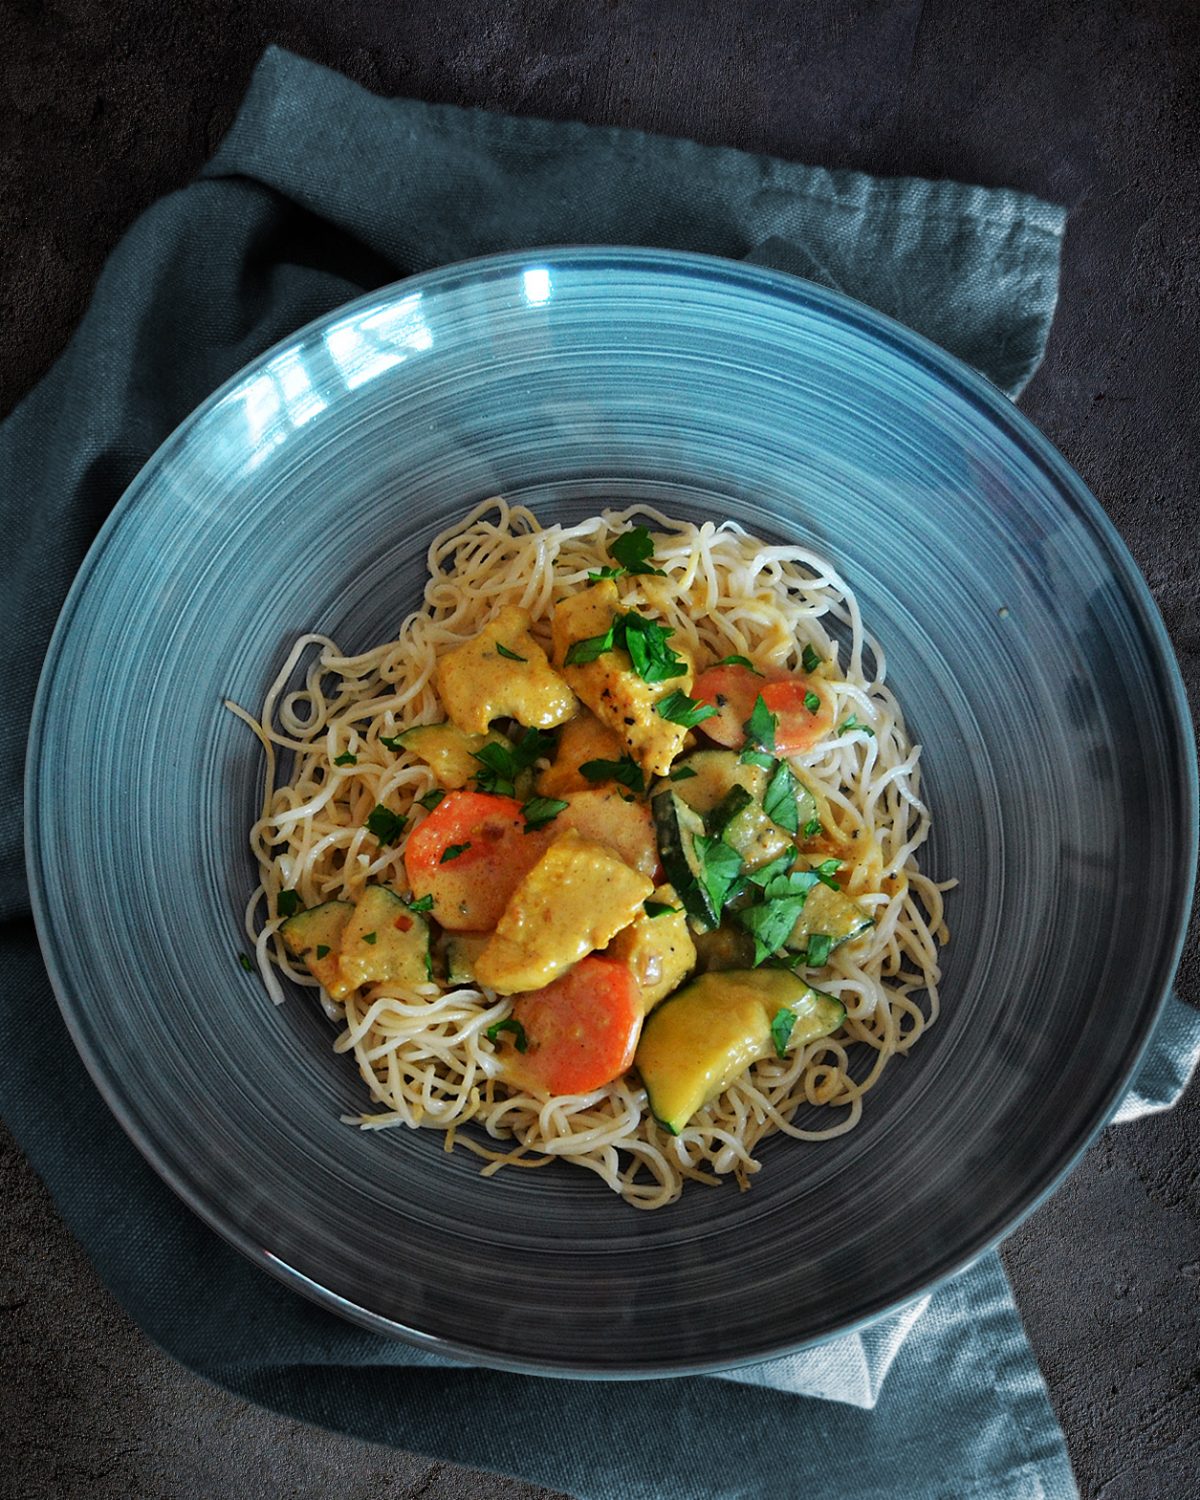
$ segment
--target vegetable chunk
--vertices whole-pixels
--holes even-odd
[[[394,891],[380,885],[368,885],[357,900],[353,913],[343,932],[336,981],[326,986],[331,997],[340,1000],[364,984],[391,983],[409,991],[430,979],[429,928],[423,916],[414,913]]]
[[[606,951],[605,955],[626,964],[639,986],[645,1013],[649,1013],[659,1002],[676,989],[696,964],[697,950],[688,926],[686,913],[672,886],[666,885],[657,888],[635,921],[618,933]]]
[[[547,986],[591,951],[602,947],[635,918],[643,901],[653,893],[652,881],[632,870],[609,849],[570,830],[562,833],[517,886],[497,923],[494,935],[475,963],[476,980],[504,994]]]
[[[433,916],[443,928],[480,932],[494,927],[519,882],[544,854],[550,838],[546,833],[527,833],[519,802],[512,798],[468,791],[450,792],[410,835],[403,859],[414,896],[433,896]]]
[[[474,638],[442,656],[437,665],[437,689],[450,718],[466,734],[485,734],[494,719],[510,716],[524,726],[546,729],[565,723],[576,711],[575,697],[567,683],[550,665],[545,654],[530,632],[530,615],[515,606],[507,606]]]
[[[317,906],[299,911],[280,926],[279,934],[291,955],[304,961],[310,972],[327,991],[337,982],[339,957],[343,933],[353,913],[352,902],[329,901]]]
[[[636,670],[629,652],[618,647],[600,652],[590,661],[566,664],[572,647],[605,635],[621,613],[618,591],[612,580],[606,580],[558,603],[552,621],[554,661],[576,694],[615,735],[646,775],[666,775],[688,732],[685,726],[662,717],[656,707],[676,692],[688,693],[693,677],[693,662],[681,647],[671,647],[683,667],[679,674],[650,682]]]
[[[696,679],[694,697],[717,708],[717,713],[699,726],[712,741],[733,748],[741,748],[746,742],[744,727],[760,695],[768,713],[775,717],[773,743],[762,747],[781,756],[794,756],[807,750],[832,728],[832,704],[827,686],[821,677],[798,675],[765,680],[753,671],[738,665],[721,665],[707,670]]]
[[[584,1094],[605,1085],[623,1074],[632,1064],[642,1019],[642,1001],[635,982],[626,966],[594,955],[581,960],[568,973],[543,989],[517,997],[512,1009],[513,1029],[523,1042],[526,1050],[506,1049],[505,1070],[512,1083],[548,1095]]]

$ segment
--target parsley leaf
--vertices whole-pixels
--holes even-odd
[[[357,764],[357,756],[347,751],[335,757],[333,764],[340,766],[352,766]]]
[[[720,659],[717,665],[736,665],[745,667],[756,675],[764,675],[754,665],[752,661],[744,655],[730,654]]]
[[[589,583],[611,580],[615,580],[624,575],[627,570],[622,567],[612,567],[606,566],[597,570],[589,571],[588,576]]]
[[[418,804],[427,811],[432,811],[444,798],[446,794],[442,789],[436,788],[417,799]]]
[[[615,780],[639,794],[643,793],[645,789],[644,775],[635,761],[629,755],[624,755],[618,760],[595,759],[581,764],[579,768],[581,774],[590,782],[601,782],[607,780]]]
[[[431,911],[433,906],[433,898],[432,894],[428,894],[420,898],[407,902],[409,910],[414,913],[422,913]]]
[[[786,1059],[788,1043],[797,1018],[795,1012],[788,1007],[784,1007],[779,1010],[772,1019],[770,1030],[777,1055],[780,1059]]]
[[[695,777],[697,773],[695,769],[687,765],[682,765],[670,771],[669,778],[672,781],[681,781]]]
[[[651,565],[654,543],[647,527],[639,525],[621,534],[608,547],[609,554],[631,575],[648,575],[665,576],[664,570]]]
[[[773,770],[777,763],[774,756],[758,750],[747,748],[741,752],[739,759],[743,763],[751,764],[767,770]]]
[[[785,831],[794,835],[798,832],[797,782],[794,776],[785,762],[779,761],[766,787],[763,797],[763,811],[774,824]]]
[[[318,944],[316,948],[316,956],[317,960],[321,960],[328,956],[331,950],[330,945]]]
[[[805,673],[812,673],[823,663],[823,658],[818,655],[811,644],[805,644],[802,655],[802,666]]]
[[[379,742],[391,751],[398,752],[405,748],[403,744],[404,734],[403,733],[393,736],[379,734]]]
[[[443,851],[438,864],[443,864],[451,861],[459,857],[472,846],[470,841],[464,843],[447,845]]]
[[[655,706],[656,712],[660,717],[690,729],[717,713],[715,706],[691,698],[681,690],[676,689],[658,702]]]
[[[401,835],[405,826],[406,818],[395,813],[381,804],[377,804],[368,817],[365,827],[384,845],[395,843]]]
[[[820,878],[816,871],[802,870],[773,875],[764,881],[765,868],[752,874],[753,883],[765,885],[762,902],[743,909],[737,913],[737,920],[752,933],[755,939],[755,966],[759,965],[784,945],[804,907],[808,892]],[[773,867],[779,861],[771,861]]]
[[[370,945],[374,945],[377,940],[377,932],[372,931],[363,935],[363,941]]]
[[[831,934],[821,933],[814,933],[809,936],[807,947],[805,963],[810,967],[817,968],[824,967],[827,963],[833,947],[833,940]]]
[[[599,656],[615,648],[615,624],[610,626],[604,634],[576,641],[571,644],[564,658],[564,665],[585,665],[597,660]]]
[[[515,791],[514,783],[519,769],[511,748],[499,742],[484,743],[479,752],[472,752],[474,758],[485,768],[475,774],[476,786],[482,792],[512,797]]]
[[[775,879],[787,875],[794,858],[794,850],[789,850],[747,874],[747,880],[763,889]]]
[[[818,712],[821,706],[821,700],[819,696],[816,692],[810,690],[806,692],[803,700],[805,709],[809,712],[814,714]]]
[[[741,871],[742,857],[718,836],[711,837],[699,835],[693,839],[693,848],[700,862],[700,880],[708,895],[712,909],[718,914],[722,910]]]
[[[286,889],[279,892],[276,903],[278,913],[285,918],[290,917],[301,909],[302,903],[298,892],[294,889]]]
[[[834,890],[840,890],[840,886],[834,877],[841,866],[842,862],[835,858],[828,858],[813,868],[812,873],[824,884]]]
[[[514,661],[522,663],[526,663],[528,659],[521,656],[511,650],[501,643],[496,642],[496,651],[502,657]]]
[[[237,956],[241,967],[248,973],[252,973],[254,967],[248,956],[244,953],[240,952]]]
[[[528,1048],[528,1041],[524,1027],[520,1021],[512,1017],[508,1017],[489,1026],[484,1033],[488,1040],[497,1041],[501,1032],[513,1032],[515,1048],[520,1053],[525,1053]]]
[[[812,818],[803,825],[802,833],[805,838],[818,836],[823,830],[823,826],[819,818]]]
[[[521,812],[525,822],[525,832],[530,833],[543,828],[569,806],[566,800],[543,797],[534,797],[522,805]]]
[[[862,723],[852,713],[837,730],[838,735],[854,732],[860,732],[870,737],[874,737],[874,730],[869,726]]]
[[[743,726],[748,744],[759,746],[763,750],[773,752],[775,748],[775,733],[778,723],[778,718],[768,710],[761,693],[756,698],[752,713]]]
[[[687,674],[687,665],[668,644],[668,638],[675,633],[672,628],[661,625],[634,612],[627,612],[615,622],[622,644],[629,654],[635,671],[646,683],[656,683]]]
[[[645,913],[651,918],[655,918],[667,914],[678,912],[679,908],[663,902],[648,899],[643,902]]]

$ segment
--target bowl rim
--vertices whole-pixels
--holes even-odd
[[[592,269],[683,276],[694,281],[732,285],[770,300],[815,309],[867,335],[954,389],[1053,479],[1057,497],[1091,533],[1146,636],[1165,688],[1164,717],[1172,725],[1177,808],[1186,826],[1187,878],[1179,881],[1172,914],[1173,942],[1165,943],[1145,992],[1157,994],[1145,1032],[1117,1070],[1093,1117],[1079,1124],[1070,1150],[1023,1193],[999,1226],[984,1230],[954,1252],[944,1270],[885,1305],[809,1338],[736,1356],[697,1361],[649,1360],[617,1368],[579,1367],[566,1360],[513,1357],[463,1339],[429,1334],[361,1306],[318,1283],[265,1248],[178,1175],[148,1129],[141,1127],[92,1045],[54,930],[41,858],[40,790],[43,772],[41,757],[27,756],[24,783],[25,855],[33,915],[41,952],[65,1024],[85,1067],[116,1120],[155,1172],[198,1217],[257,1266],[306,1298],[368,1330],[468,1365],[510,1372],[572,1379],[605,1380],[700,1375],[747,1367],[852,1335],[932,1294],[1000,1244],[1058,1189],[1105,1126],[1143,1059],[1171,993],[1186,935],[1196,882],[1200,824],[1200,786],[1186,690],[1170,637],[1145,579],[1116,527],[1077,472],[1003,391],[974,369],[912,329],[845,294],[772,268],[711,255],[640,247],[564,245],[472,257],[397,280],[348,301],[294,329],[242,366],[189,413],[156,447],[112,508],[83,559],[61,608],[40,673],[29,733],[30,743],[43,743],[57,663],[100,558],[174,452],[219,404],[283,351],[332,324],[417,292],[446,292],[479,279],[498,279],[530,268]]]

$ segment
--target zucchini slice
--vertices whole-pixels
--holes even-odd
[[[802,910],[785,944],[786,948],[796,951],[807,949],[811,938],[819,933],[829,936],[831,949],[860,936],[874,925],[874,919],[841,891],[836,891],[823,884],[817,884],[809,891]]]
[[[334,999],[341,999],[360,986],[373,983],[394,983],[409,991],[430,979],[429,926],[424,917],[412,911],[394,891],[380,885],[367,885],[355,904],[353,913],[343,932],[337,981],[326,988]]]
[[[651,802],[659,850],[667,881],[673,886],[690,918],[704,931],[719,925],[720,914],[706,885],[703,859],[696,847],[696,840],[705,836],[704,822],[700,815],[671,789],[656,793]]]
[[[279,934],[290,954],[305,963],[310,972],[328,992],[337,982],[343,933],[354,910],[352,903],[340,901],[329,901],[296,913],[280,925]]]

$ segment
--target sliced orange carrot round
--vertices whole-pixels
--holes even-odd
[[[802,675],[765,678],[740,665],[730,664],[714,667],[699,675],[692,688],[692,697],[715,706],[717,713],[700,724],[699,729],[712,741],[730,748],[741,748],[746,741],[744,726],[752,713],[760,694],[768,711],[776,717],[773,751],[781,756],[795,755],[810,748],[832,726],[832,706],[827,686],[821,678]]]
[[[643,1009],[640,992],[628,966],[611,959],[587,956],[559,979],[544,988],[517,996],[511,1018],[519,1023],[526,1050],[508,1049],[506,1066],[514,1081],[552,1095],[566,1095],[590,1092],[620,1077],[632,1064],[642,1021]]]

